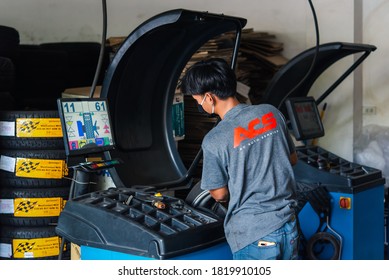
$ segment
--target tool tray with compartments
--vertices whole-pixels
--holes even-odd
[[[310,183],[315,182],[318,184],[326,186],[327,190],[348,193],[355,193],[377,185],[381,185],[385,183],[385,180],[382,176],[382,172],[377,169],[350,162],[320,147],[314,146],[307,147],[298,147],[297,150],[299,161],[294,167],[295,176],[297,181]]]
[[[190,207],[183,200],[176,198],[129,188],[114,188],[106,190],[93,192],[76,198],[67,202],[66,206],[60,216],[56,230],[59,235],[76,244],[105,249],[157,259],[164,259],[174,257],[217,244],[225,240],[223,225],[223,221],[211,213]]]

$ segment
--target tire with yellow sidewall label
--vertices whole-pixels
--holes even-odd
[[[20,227],[2,226],[0,232],[0,259],[7,260],[43,260],[58,259],[60,251],[61,238],[55,233],[55,226],[39,227]],[[65,248],[62,259],[70,259],[69,243],[65,243]]]
[[[59,188],[52,188],[42,189],[38,188],[28,189],[16,189],[0,188],[0,225],[25,226],[39,226],[54,225],[58,222],[58,218],[69,196],[69,187],[63,187]]]
[[[64,149],[63,134],[58,112],[56,111],[0,111],[0,147],[3,149],[27,149],[31,150],[48,149]]]
[[[65,161],[66,158],[64,150],[42,150],[38,151],[32,150],[2,150],[0,153],[1,154],[0,163],[0,187],[13,187],[17,188],[22,187],[53,187],[70,186],[71,181],[63,177],[70,178],[72,175],[68,173],[68,170]]]

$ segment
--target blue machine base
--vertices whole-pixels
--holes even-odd
[[[356,259],[361,260],[384,260],[384,186],[380,185],[358,193],[353,194],[336,192],[330,192],[332,204],[330,223],[331,228],[341,235],[343,241],[341,253],[341,260],[348,260]],[[300,227],[305,238],[308,240],[314,235],[319,223],[319,217],[308,202],[299,214]],[[339,205],[340,198],[350,198],[351,204],[350,209],[342,209]],[[331,233],[328,229],[324,231]],[[330,245],[326,247],[329,249]]]
[[[211,247],[180,256],[172,258],[170,260],[232,260],[232,254],[230,248],[226,242],[224,242]],[[81,259],[84,260],[155,260],[151,258],[129,254],[113,251],[102,249],[86,246],[81,246]]]

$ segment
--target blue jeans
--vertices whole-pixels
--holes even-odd
[[[280,228],[266,236],[261,238],[238,251],[233,254],[233,260],[276,260],[280,259],[285,260],[289,260],[298,259],[299,239],[299,232],[297,220],[294,216],[293,219],[285,224]]]

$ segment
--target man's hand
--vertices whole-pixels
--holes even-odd
[[[297,164],[298,160],[298,157],[296,152],[293,152],[290,156],[290,162],[292,166],[296,164]]]
[[[229,199],[229,192],[227,187],[226,186],[216,189],[210,190],[210,193],[211,195],[215,200],[216,201],[220,203],[228,203]]]

